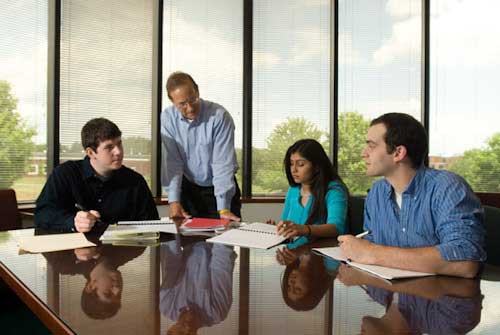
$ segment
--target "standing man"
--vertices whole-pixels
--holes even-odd
[[[81,232],[89,232],[93,227],[102,223],[113,223],[123,220],[147,220],[160,218],[149,187],[143,177],[136,172],[122,165],[123,159],[123,150],[120,129],[112,122],[103,118],[97,118],[91,120],[84,125],[81,132],[82,145],[87,156],[82,160],[65,162],[57,167],[50,176],[36,202],[35,217],[35,227],[64,232],[76,231]]]
[[[372,121],[367,134],[366,147],[362,154],[365,161],[368,176],[383,176],[372,186],[365,203],[364,228],[371,232],[364,240],[350,235],[343,235],[338,238],[344,256],[359,263],[372,264],[404,269],[470,278],[476,276],[480,263],[487,257],[483,248],[484,238],[481,204],[467,183],[460,177],[450,172],[428,168],[423,165],[428,152],[427,136],[423,126],[411,116],[398,113],[388,113]]]
[[[235,221],[240,221],[240,213],[241,209],[240,192],[235,176],[238,168],[234,146],[234,123],[229,113],[220,105],[200,98],[197,84],[189,74],[181,72],[174,72],[169,76],[166,86],[168,96],[173,105],[164,110],[161,116],[161,133],[163,149],[162,184],[167,188],[171,217],[183,217],[187,218],[191,216],[215,218],[225,218]]]

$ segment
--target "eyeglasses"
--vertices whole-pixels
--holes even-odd
[[[199,101],[199,97],[190,97],[188,100],[181,102],[177,104],[176,105],[178,109],[184,109],[189,105],[191,106],[195,104]]]

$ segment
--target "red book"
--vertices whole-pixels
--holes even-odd
[[[230,221],[229,219],[221,219],[201,218],[193,218],[187,222],[182,226],[188,230],[206,230],[225,229],[229,225]]]

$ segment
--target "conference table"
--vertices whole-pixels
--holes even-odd
[[[158,242],[150,241],[144,245],[129,242],[124,245],[100,244],[95,247],[38,254],[19,254],[18,241],[24,237],[35,235],[33,228],[0,233],[0,276],[50,330],[56,334],[340,334],[464,334],[500,334],[500,267],[486,265],[479,279],[465,279],[442,276],[434,276],[414,279],[387,281],[312,252],[312,246],[335,246],[335,240],[323,240],[310,244],[281,245],[268,250],[240,248],[204,242],[205,237],[164,234]],[[97,236],[87,235],[88,240],[96,241]]]

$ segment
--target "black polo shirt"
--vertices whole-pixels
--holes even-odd
[[[35,217],[35,227],[64,232],[74,231],[74,216],[78,210],[75,206],[76,202],[88,210],[95,210],[99,212],[103,223],[113,223],[124,220],[150,220],[160,218],[150,190],[144,178],[136,172],[124,166],[113,172],[109,179],[104,181],[97,177],[90,163],[89,158],[85,156],[83,160],[65,162],[56,168],[50,176],[36,202]]]

